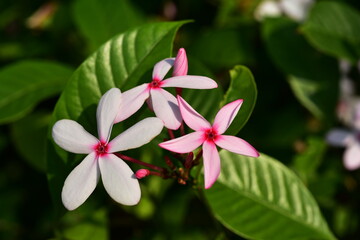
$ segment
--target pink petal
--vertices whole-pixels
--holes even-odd
[[[188,69],[188,62],[185,49],[184,48],[180,48],[175,59],[173,72],[173,76],[180,76],[187,75]]]
[[[216,116],[213,125],[213,129],[214,127],[217,131],[219,135],[225,132],[228,128],[236,116],[243,102],[242,98],[234,101],[227,104],[220,109]]]
[[[144,119],[134,125],[130,128],[125,131],[112,140],[108,145],[109,147],[108,152],[111,153],[121,151],[125,151],[125,150],[137,148],[144,145],[149,142],[158,135],[159,135],[163,128],[163,122],[159,118],[153,117],[148,118]]]
[[[141,85],[133,88],[129,90],[122,93],[121,98],[121,104],[117,115],[115,120],[115,124],[126,119],[132,115],[140,109],[143,104],[144,104],[145,100],[149,98],[149,94],[150,92],[148,88],[148,84],[143,84]]]
[[[235,153],[247,156],[253,157],[257,157],[260,155],[259,154],[254,147],[249,144],[249,143],[242,139],[234,136],[221,135],[215,140],[215,144],[222,148]]]
[[[77,167],[73,169],[66,179],[61,193],[62,201],[65,207],[69,210],[73,210],[77,208],[84,203],[94,190],[98,182],[100,174],[95,152],[88,155]]]
[[[344,156],[344,160],[343,158],[345,168],[349,170],[354,170],[360,168],[360,145],[357,141],[356,143],[350,145],[345,151]]]
[[[152,89],[150,94],[153,108],[155,115],[163,121],[166,128],[174,130],[178,129],[180,126],[182,121],[180,111],[175,97],[168,92],[160,88],[156,88],[158,89]]]
[[[217,83],[213,80],[207,77],[186,75],[187,76],[179,76],[168,78],[162,81],[162,87],[177,87],[181,88],[200,89],[209,89],[216,88],[218,87]]]
[[[342,147],[346,146],[350,144],[355,141],[351,132],[347,130],[339,129],[333,129],[328,132],[326,136],[326,140],[330,145]]]
[[[203,145],[203,155],[204,171],[205,189],[209,189],[214,183],[217,179],[220,174],[220,158],[216,146],[213,142],[209,141],[205,141]]]
[[[203,137],[202,139],[203,133],[201,132],[193,132],[188,134],[181,137],[170,140],[159,144],[159,146],[170,151],[178,153],[187,153],[191,152],[200,146],[203,142]]]
[[[162,80],[168,72],[170,69],[174,64],[175,58],[168,58],[159,62],[155,65],[153,70],[152,77],[154,79]]]
[[[121,104],[121,93],[119,89],[117,88],[113,88],[109,90],[101,97],[101,98],[97,108],[97,121],[98,133],[100,141],[107,142],[109,139],[111,132],[112,127],[114,123],[116,117],[118,113],[119,108]]]
[[[136,205],[140,201],[141,193],[140,187],[138,181],[135,176],[133,172],[127,164],[121,159],[112,154],[107,154],[99,158],[99,165],[103,184],[107,192],[115,201],[124,205]]]
[[[79,124],[72,120],[64,119],[56,122],[52,130],[52,136],[57,145],[58,145],[65,150],[70,151],[68,152],[83,154],[87,154],[93,151],[93,147],[98,144],[98,139],[93,136],[89,133]]]
[[[182,97],[178,96],[178,101],[180,109],[181,115],[183,118],[186,124],[192,129],[196,131],[200,131],[211,127],[210,123],[205,119],[185,101]]]

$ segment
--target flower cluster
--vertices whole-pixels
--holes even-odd
[[[217,88],[217,83],[208,77],[187,75],[188,67],[185,49],[180,49],[176,58],[167,58],[157,63],[154,67],[151,82],[140,85],[122,93],[119,88],[113,88],[107,91],[101,98],[98,105],[96,116],[97,120],[98,138],[94,137],[75,121],[66,119],[57,121],[53,126],[52,135],[57,145],[70,152],[87,155],[76,168],[72,170],[66,179],[62,191],[62,200],[65,207],[70,210],[75,209],[85,202],[94,190],[101,176],[104,187],[113,200],[124,205],[134,205],[139,202],[141,195],[138,179],[151,175],[156,175],[166,178],[177,178],[180,183],[186,183],[191,168],[199,163],[202,156],[204,165],[205,188],[210,188],[219,176],[220,172],[220,158],[216,146],[238,154],[255,157],[259,156],[258,152],[248,143],[240,138],[233,136],[223,135],[236,116],[244,100],[240,99],[227,104],[218,112],[212,125],[191,107],[181,96],[182,88],[203,89]],[[181,160],[185,168],[176,168],[169,156],[165,156],[165,160],[169,168],[163,168],[132,158],[121,153],[123,151],[140,147],[148,143],[160,133],[165,125],[168,130],[170,140],[160,143],[159,146],[172,152],[172,156]],[[127,119],[140,109],[145,101],[156,117],[145,118],[111,140],[110,138],[113,125]],[[140,169],[135,174],[125,162],[126,160],[152,169]],[[176,87],[177,98],[163,88]],[[185,134],[183,122],[196,132]],[[180,128],[182,137],[175,138],[172,131]],[[202,149],[194,156],[193,150],[197,149],[202,144]],[[172,67],[173,69],[172,77],[165,78]]]

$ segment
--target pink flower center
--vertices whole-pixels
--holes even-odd
[[[216,139],[218,136],[217,131],[211,128],[212,129],[207,129],[205,132],[205,136],[204,136],[207,141],[212,141],[216,140]]]
[[[161,84],[161,80],[160,80],[156,78],[150,83],[149,84],[150,88],[160,88]]]
[[[100,142],[96,145],[95,150],[97,154],[97,155],[101,156],[105,154],[107,154],[108,150],[108,146],[106,142]]]

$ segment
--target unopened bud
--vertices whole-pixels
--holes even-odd
[[[188,69],[188,62],[186,52],[184,48],[180,48],[175,59],[175,60],[173,68],[173,76],[182,76],[187,75]]]
[[[135,175],[137,179],[141,179],[149,175],[150,175],[150,171],[147,169],[139,169],[135,174]]]

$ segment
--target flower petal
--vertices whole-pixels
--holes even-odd
[[[160,134],[163,128],[163,122],[159,118],[153,117],[149,117],[137,123],[119,135],[115,138],[108,144],[109,148],[108,152],[112,153],[113,152],[124,151],[130,149],[137,148],[151,141],[155,137]]]
[[[89,133],[78,123],[72,120],[64,119],[56,122],[52,129],[52,136],[57,145],[58,145],[65,150],[70,151],[68,152],[83,154],[87,154],[93,151],[93,147],[98,144],[98,140],[94,136]]]
[[[152,89],[150,94],[153,108],[155,115],[163,121],[166,128],[174,130],[178,129],[180,127],[182,118],[181,117],[180,111],[175,97],[168,92],[160,88],[156,89]]]
[[[344,156],[344,160],[343,158],[345,168],[349,170],[354,170],[360,168],[360,145],[357,141],[357,143],[351,144],[345,151]]]
[[[145,100],[149,98],[149,94],[150,92],[148,88],[148,84],[143,84],[141,85],[133,88],[129,90],[122,93],[121,96],[121,102],[119,110],[115,120],[115,124],[126,119],[139,110],[145,101]]]
[[[334,146],[343,147],[348,145],[354,141],[354,140],[353,136],[351,132],[343,129],[334,129],[332,130],[331,130],[327,133],[326,138],[327,143]]]
[[[175,59],[173,71],[173,76],[178,76],[187,75],[188,69],[188,62],[185,49],[184,48],[180,48],[178,51],[177,55]]]
[[[177,76],[168,78],[162,81],[162,83],[161,87],[177,87],[181,88],[200,89],[209,89],[216,88],[218,87],[217,83],[213,80],[207,77],[201,76],[197,76],[187,75],[185,76]]]
[[[243,102],[242,98],[234,101],[227,104],[220,109],[216,116],[214,120],[213,127],[217,130],[218,134],[223,134],[228,128],[236,116]]]
[[[211,127],[210,123],[205,119],[185,101],[182,97],[178,96],[178,101],[181,114],[186,124],[192,129],[196,131],[200,131]]]
[[[82,205],[91,194],[94,190],[98,182],[100,174],[95,151],[86,156],[84,160],[75,168],[71,172],[66,179],[61,193],[62,201],[65,207],[69,210],[73,210]]]
[[[204,171],[205,189],[209,189],[214,183],[217,179],[220,174],[220,158],[216,146],[213,142],[209,141],[205,141],[203,145],[203,155]]]
[[[254,147],[244,140],[240,138],[233,136],[221,135],[215,140],[215,144],[222,148],[235,153],[247,156],[253,157],[257,157],[260,155]]]
[[[162,80],[168,72],[170,69],[174,64],[175,58],[168,58],[159,62],[155,65],[153,70],[152,77],[153,79]]]
[[[203,133],[201,132],[193,132],[188,134],[181,137],[160,143],[159,146],[170,151],[178,153],[187,153],[191,152],[200,146],[203,142],[203,137],[202,139]]]
[[[127,164],[121,159],[112,154],[107,154],[99,158],[99,165],[103,184],[107,192],[115,201],[124,205],[136,205],[140,201],[141,193],[140,187],[138,181],[135,176],[133,172]]]
[[[119,108],[121,104],[121,93],[119,89],[117,88],[113,88],[109,90],[101,97],[97,109],[97,121],[98,133],[100,141],[107,142],[108,142],[111,132],[112,127],[114,123],[114,121],[118,113]]]

